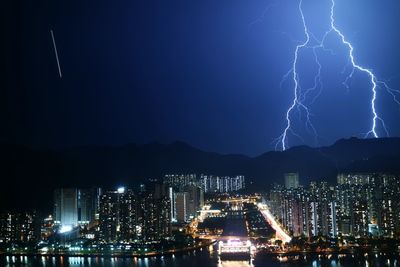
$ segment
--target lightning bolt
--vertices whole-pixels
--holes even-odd
[[[301,49],[306,48],[310,41],[310,36],[305,19],[304,12],[303,14],[302,6],[303,0],[300,0],[298,7],[300,15],[301,15],[302,23],[304,30],[305,37],[306,37],[304,42],[297,45],[295,49],[294,55],[294,59],[292,63],[292,67],[290,71],[284,76],[284,80],[291,75],[294,85],[294,97],[292,103],[288,109],[286,113],[286,126],[283,132],[279,138],[278,136],[278,140],[280,140],[282,145],[282,150],[286,150],[287,144],[287,138],[289,131],[294,135],[299,137],[299,135],[295,133],[291,127],[292,123],[291,118],[291,114],[296,107],[299,109],[301,108],[305,110],[307,119],[307,124],[311,126],[311,128],[315,130],[314,125],[313,127],[310,119],[310,115],[308,107],[304,105],[301,101],[300,97],[299,97],[301,89],[299,81],[299,76],[297,72],[297,65],[298,61],[299,53]],[[277,141],[276,148],[277,148],[278,143]]]
[[[325,42],[329,34],[334,33],[348,49],[348,65],[351,65],[352,70],[343,83],[349,89],[348,81],[351,80],[356,71],[366,74],[371,84],[371,89],[372,95],[370,103],[372,118],[371,129],[364,135],[365,139],[372,136],[376,138],[380,137],[378,130],[379,124],[387,136],[390,136],[384,121],[379,114],[376,105],[378,95],[377,88],[384,88],[392,97],[394,102],[400,105],[400,101],[398,98],[400,91],[389,87],[386,82],[378,80],[373,71],[358,64],[355,59],[354,54],[354,49],[351,43],[346,39],[344,35],[337,27],[335,23],[335,0],[330,0],[331,4],[330,11],[330,26],[320,41],[309,31],[302,8],[303,0],[300,0],[298,7],[305,35],[305,41],[297,45],[294,52],[294,58],[292,64],[292,68],[282,77],[281,86],[291,76],[294,85],[293,89],[294,95],[292,102],[286,113],[286,126],[281,134],[275,141],[275,150],[280,146],[282,150],[288,149],[288,135],[290,133],[297,137],[301,136],[293,131],[291,115],[296,107],[299,112],[303,109],[306,113],[306,123],[307,129],[311,129],[317,141],[318,136],[316,130],[311,121],[311,114],[308,106],[305,104],[308,94],[319,89],[319,90],[312,100],[311,104],[315,102],[318,97],[322,92],[323,86],[321,75],[322,66],[319,60],[317,52],[318,49],[334,54],[332,50],[326,48]],[[302,49],[313,49],[314,60],[318,68],[314,78],[314,85],[304,91],[302,90],[297,69],[299,54]],[[315,41],[316,45],[310,46],[310,39]]]
[[[340,38],[343,44],[347,46],[349,50],[349,56],[350,62],[353,68],[351,73],[349,77],[353,75],[355,69],[356,69],[368,75],[370,79],[372,86],[372,90],[371,109],[373,114],[372,125],[371,129],[367,132],[365,138],[372,134],[376,138],[380,137],[377,132],[377,123],[379,120],[388,136],[388,132],[384,122],[378,114],[376,109],[377,89],[377,83],[378,81],[375,75],[372,71],[357,64],[355,61],[353,53],[354,49],[350,42],[346,40],[345,36],[341,32],[336,26],[335,23],[334,13],[335,5],[335,0],[331,0],[331,9],[330,16],[331,26],[331,30],[335,32]]]

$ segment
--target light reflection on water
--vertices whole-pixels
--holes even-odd
[[[221,261],[220,263],[219,261],[218,267],[252,267],[254,266],[252,262],[250,261]]]
[[[323,257],[301,256],[299,261],[292,261],[290,260],[281,262],[269,256],[257,256],[254,260],[248,261],[223,261],[219,260],[216,250],[203,249],[185,254],[180,254],[164,256],[144,258],[92,257],[76,257],[54,256],[0,256],[0,266],[10,266],[51,267],[55,266],[66,267],[90,267],[94,266],[109,267],[125,266],[136,267],[189,267],[193,266],[198,267],[274,267],[282,266],[283,267],[300,266],[323,267],[327,266],[334,267],[365,266],[398,266],[398,257],[393,257],[381,255],[377,257],[373,255],[369,257],[365,256],[344,255]]]

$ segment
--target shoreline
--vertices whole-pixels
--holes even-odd
[[[116,258],[143,258],[167,256],[171,256],[175,254],[180,254],[197,250],[203,248],[205,248],[218,242],[214,240],[215,241],[203,242],[194,246],[160,252],[135,253],[123,252],[115,252],[111,253],[107,252],[81,252],[83,253],[75,252],[54,252],[50,253],[44,252],[0,252],[0,257],[5,256],[27,256],[60,257],[82,257],[86,258],[93,257]],[[270,251],[260,250],[255,253],[255,255],[260,256],[274,257],[275,256],[284,257],[286,256],[290,257],[295,256],[321,256],[354,255],[366,254],[370,256],[383,253],[388,254],[396,255],[400,256],[400,250],[382,249],[342,249],[344,250],[320,251]]]
[[[197,250],[203,248],[207,247],[215,243],[217,241],[211,241],[190,247],[187,247],[174,250],[170,250],[161,252],[151,252],[136,254],[138,253],[118,252],[111,253],[97,252],[80,253],[74,252],[45,253],[41,252],[0,252],[0,256],[33,256],[56,257],[54,256],[61,257],[104,257],[115,258],[113,257],[122,258],[140,258],[157,257],[166,256],[188,252]]]
[[[316,256],[343,255],[361,255],[359,254],[366,255],[364,254],[370,255],[374,255],[383,253],[388,254],[399,255],[400,257],[400,251],[396,250],[385,249],[379,250],[355,250],[345,249],[347,250],[343,250],[321,251],[286,251],[288,252],[282,251],[277,251],[273,252],[269,251],[258,251],[255,253],[261,256],[301,256],[299,255],[305,256],[309,255],[310,256]]]

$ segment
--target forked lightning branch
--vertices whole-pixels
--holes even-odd
[[[347,81],[351,79],[356,71],[363,73],[370,84],[371,97],[370,100],[370,110],[365,114],[369,114],[371,126],[364,135],[365,138],[372,137],[377,138],[383,135],[389,136],[389,132],[377,106],[378,93],[378,89],[383,89],[390,94],[395,102],[400,105],[398,98],[400,91],[389,87],[387,83],[378,79],[372,70],[358,64],[354,56],[354,50],[353,46],[346,38],[336,25],[335,20],[335,0],[330,0],[330,27],[324,34],[320,41],[315,36],[309,29],[306,18],[303,11],[303,0],[300,0],[298,5],[301,21],[304,31],[305,38],[303,42],[297,45],[294,52],[292,66],[289,72],[284,76],[284,80],[291,79],[293,84],[293,98],[290,105],[285,113],[286,125],[281,135],[276,140],[276,149],[286,150],[289,146],[289,135],[301,138],[293,127],[293,114],[296,111],[304,111],[306,115],[306,119],[305,124],[307,129],[313,133],[316,139],[318,138],[317,131],[311,120],[310,112],[310,108],[305,102],[309,93],[319,87],[321,91],[323,86],[321,75],[321,70],[322,66],[318,58],[317,49],[325,51],[330,51],[326,46],[327,37],[332,34],[336,35],[344,46],[347,48],[348,53],[347,57],[352,69],[350,73],[344,82],[347,87]],[[299,54],[306,49],[312,49],[315,62],[318,67],[318,70],[314,78],[314,86],[303,91],[300,81],[298,69],[298,64]],[[309,45],[312,43],[318,43],[315,45]]]

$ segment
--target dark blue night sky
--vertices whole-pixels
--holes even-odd
[[[281,134],[285,126],[285,113],[293,98],[293,85],[290,79],[280,87],[282,77],[291,67],[295,46],[305,38],[296,0],[207,0],[61,1],[11,1],[1,12],[6,24],[1,47],[6,68],[2,72],[1,118],[3,129],[0,134],[0,142],[25,144],[36,147],[61,147],[86,144],[116,145],[132,142],[138,143],[183,141],[205,150],[227,153],[242,153],[253,155],[274,149],[273,140]],[[371,96],[370,83],[366,75],[356,71],[348,89],[342,84],[352,69],[346,68],[348,51],[334,35],[326,42],[333,53],[320,51],[324,89],[319,98],[309,106],[314,125],[320,136],[318,144],[303,125],[304,113],[293,113],[294,127],[303,140],[290,135],[288,145],[328,145],[340,138],[361,135],[369,130],[371,122],[370,100]],[[359,64],[374,70],[375,75],[395,89],[400,89],[400,52],[399,24],[400,4],[398,0],[336,0],[336,24],[354,46],[354,55]],[[319,38],[329,26],[330,0],[304,0],[304,13],[311,31]],[[400,108],[383,89],[378,89],[377,107],[388,128],[391,136],[400,136]],[[300,82],[304,88],[311,86],[317,67],[309,50],[299,54]],[[55,35],[63,77],[59,77],[50,32],[51,28]]]

